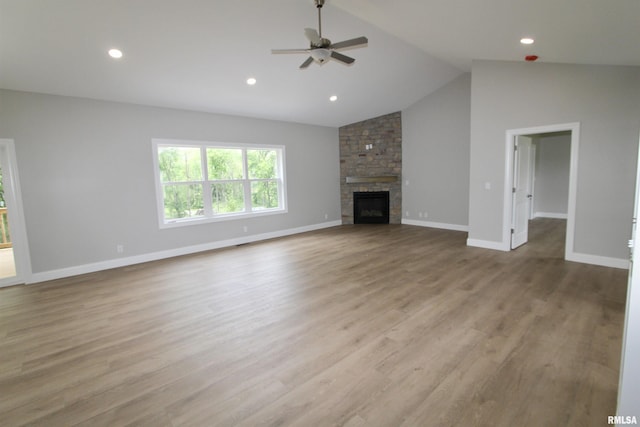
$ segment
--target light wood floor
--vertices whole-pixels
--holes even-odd
[[[465,247],[466,233],[397,225],[343,226],[280,239],[40,284],[0,289],[0,421],[1,425],[86,426],[146,425],[151,426],[283,425],[312,426],[603,426],[615,410],[627,271],[562,261],[564,220],[537,220],[531,223],[531,243],[511,253]]]

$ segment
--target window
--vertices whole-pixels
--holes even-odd
[[[159,218],[161,227],[190,224],[196,222],[235,219],[242,217],[286,212],[286,206],[284,168],[284,146],[249,145],[165,140],[154,140],[153,142]]]

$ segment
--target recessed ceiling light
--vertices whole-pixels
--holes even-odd
[[[522,38],[520,41],[521,44],[529,45],[534,43],[534,39],[532,38],[524,37],[526,38]]]
[[[333,95],[329,97],[329,99],[332,103],[333,102],[337,101],[338,98],[337,95]]]
[[[257,81],[255,78],[251,77],[246,80],[246,83],[249,85],[254,85],[258,82]]]
[[[115,59],[117,59],[122,58],[123,54],[121,50],[113,48],[108,51],[109,56],[110,56]]]

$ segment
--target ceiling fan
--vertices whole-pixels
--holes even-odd
[[[365,37],[359,37],[336,43],[332,43],[329,39],[322,37],[322,31],[321,10],[326,0],[314,0],[316,6],[318,10],[318,30],[306,27],[304,31],[307,38],[310,42],[310,48],[306,49],[273,49],[271,54],[292,54],[305,53],[311,55],[298,68],[305,69],[314,61],[321,65],[328,61],[329,59],[333,59],[344,64],[349,65],[353,63],[355,59],[338,52],[338,50],[349,48],[365,47],[369,40]]]

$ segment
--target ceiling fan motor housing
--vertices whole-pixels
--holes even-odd
[[[331,42],[329,39],[325,38],[320,38],[319,41],[315,42],[311,42],[311,48],[323,48],[325,49],[330,47],[331,46]]]

